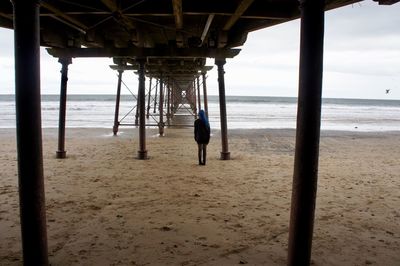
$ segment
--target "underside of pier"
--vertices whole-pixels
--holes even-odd
[[[218,73],[222,147],[221,159],[229,159],[225,98],[224,66],[226,59],[235,57],[240,51],[237,47],[244,45],[248,34],[253,31],[301,18],[300,64],[297,130],[288,256],[288,265],[309,265],[310,261],[317,183],[321,104],[324,22],[324,11],[355,3],[360,0],[190,0],[98,0],[13,0],[0,2],[0,27],[14,29],[15,43],[17,142],[22,241],[24,265],[48,265],[41,125],[40,90],[40,46],[48,47],[48,53],[57,58],[61,64],[60,112],[58,158],[66,158],[64,143],[68,66],[76,57],[113,57],[113,69],[119,72],[117,89],[116,114],[113,132],[117,134],[119,125],[118,106],[123,71],[135,71],[139,78],[137,98],[137,116],[140,140],[137,159],[147,159],[147,153],[145,135],[146,121],[152,98],[154,109],[158,103],[160,136],[164,133],[164,117],[169,120],[178,109],[184,106],[194,114],[201,108],[200,93],[201,83],[203,88],[203,106],[207,110],[205,74],[212,68],[206,65],[206,58],[214,58]],[[400,0],[373,0],[381,4],[390,5]],[[150,80],[146,94],[146,78]]]

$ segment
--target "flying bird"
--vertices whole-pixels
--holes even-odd
[[[387,95],[390,91],[390,89],[386,89],[386,93]]]

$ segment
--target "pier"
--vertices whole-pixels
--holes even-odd
[[[113,58],[112,70],[118,73],[113,134],[118,135],[119,127],[124,125],[119,116],[119,103],[123,72],[134,71],[139,79],[136,103],[134,125],[139,128],[139,142],[136,159],[148,159],[149,151],[146,146],[146,126],[153,125],[158,127],[160,137],[165,134],[165,128],[169,126],[180,126],[178,115],[186,110],[194,119],[199,109],[203,108],[207,111],[207,89],[206,76],[213,66],[206,66],[206,58],[213,58],[217,69],[221,128],[221,160],[229,160],[232,156],[229,149],[226,106],[225,63],[239,54],[239,47],[245,44],[247,36],[250,32],[300,18],[301,25],[298,111],[288,254],[288,265],[310,265],[318,173],[323,61],[324,11],[362,1],[352,0],[301,0],[273,1],[251,0],[225,1],[184,1],[180,0],[164,1],[121,1],[109,0],[93,1],[14,0],[0,2],[0,26],[15,30],[15,73],[18,168],[23,258],[25,265],[48,265],[47,241],[40,105],[40,46],[48,47],[47,51],[61,63],[60,104],[58,144],[56,155],[58,159],[68,159],[65,142],[66,101],[68,88],[68,66],[73,63],[74,58],[102,57]],[[397,0],[374,0],[380,4],[393,5]],[[158,115],[154,117],[154,109]]]

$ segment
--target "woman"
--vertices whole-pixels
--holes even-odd
[[[210,126],[207,118],[205,114],[204,110],[200,110],[199,113],[199,118],[195,120],[194,125],[194,138],[198,145],[198,153],[199,165],[205,165],[206,163],[206,148],[210,138]]]

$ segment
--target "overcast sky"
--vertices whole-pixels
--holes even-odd
[[[327,12],[325,19],[325,35],[323,97],[337,98],[400,99],[400,3],[390,6],[380,6],[371,0],[367,0],[361,3]],[[240,53],[236,58],[227,60],[225,77],[226,91],[227,95],[292,96],[297,96],[298,82],[299,40],[300,26],[298,20],[248,34],[248,38]],[[108,66],[113,63],[111,58],[104,59],[73,59],[73,63],[69,68],[68,94],[115,94],[117,79],[116,72],[111,70]],[[0,29],[0,94],[14,94],[13,30]],[[42,94],[58,94],[60,85],[60,71],[61,65],[42,48],[41,55],[41,88]],[[217,95],[217,75],[215,67],[208,75],[207,86],[210,95]],[[131,90],[137,91],[137,77],[132,73],[124,72],[123,80]],[[214,60],[209,60],[207,64],[213,64]],[[386,94],[386,89],[390,89],[390,93]],[[123,93],[129,93],[125,89]]]

